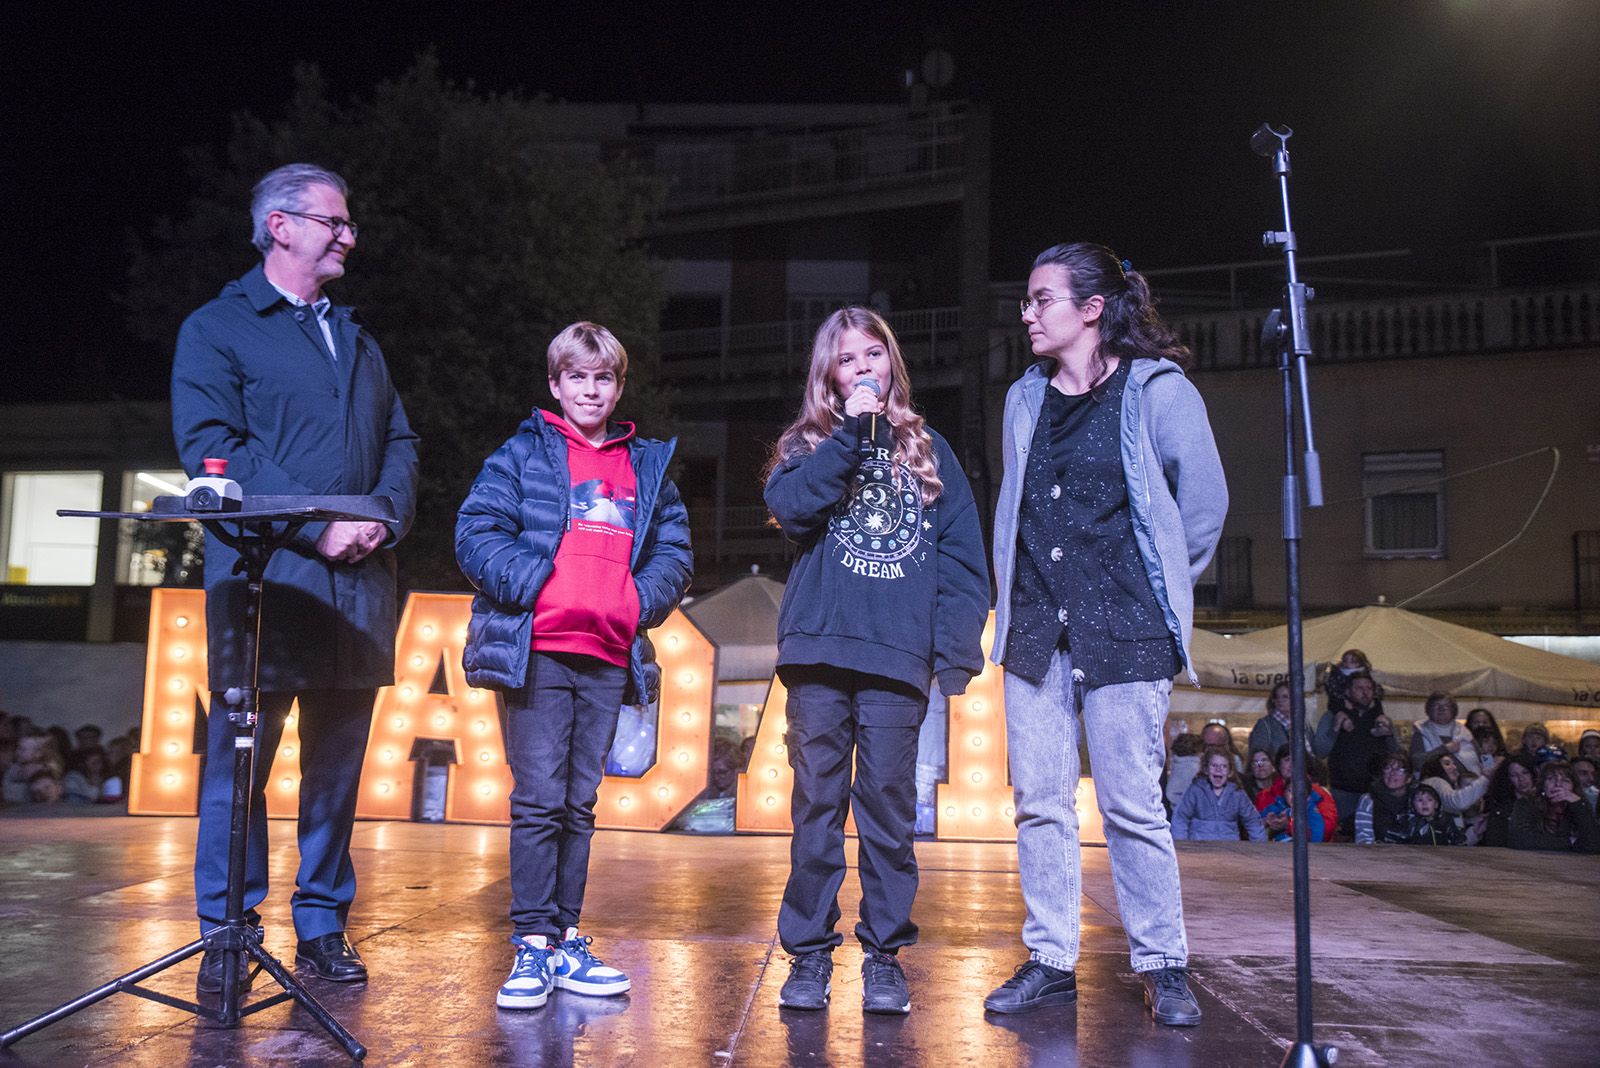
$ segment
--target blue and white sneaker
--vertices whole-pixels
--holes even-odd
[[[623,994],[630,989],[630,979],[619,970],[606,965],[588,949],[593,938],[581,935],[576,927],[570,927],[565,930],[562,940],[553,952],[552,969],[556,988],[594,996],[610,996]]]
[[[525,1010],[539,1008],[545,1004],[552,988],[551,966],[554,952],[544,935],[530,936],[512,936],[509,940],[516,948],[516,958],[509,977],[497,992],[496,1003],[499,1008]]]

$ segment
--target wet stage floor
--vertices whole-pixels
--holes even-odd
[[[1242,843],[1183,843],[1180,850],[1193,982],[1206,1019],[1198,1029],[1169,1029],[1151,1024],[1129,964],[1103,849],[1085,849],[1085,918],[1077,1006],[986,1020],[980,1001],[1021,962],[1021,904],[1013,845],[919,842],[922,881],[915,912],[922,941],[902,953],[914,1004],[908,1018],[869,1017],[860,1010],[859,952],[850,933],[859,893],[853,869],[841,896],[847,942],[837,955],[832,1006],[819,1014],[777,1009],[776,997],[788,966],[773,931],[787,864],[787,839],[601,832],[596,839],[584,925],[601,957],[631,973],[633,992],[617,1000],[558,993],[532,1013],[497,1010],[493,994],[509,968],[505,828],[361,822],[354,851],[361,885],[349,932],[372,971],[368,985],[307,984],[368,1049],[370,1065],[751,1065],[1020,1065],[1277,1066],[1295,1035],[1289,850]],[[1600,1065],[1600,858],[1523,854],[1500,850],[1317,846],[1312,854],[1317,1040],[1340,1047],[1340,1065]],[[193,819],[63,816],[56,812],[0,811],[0,1029],[7,1029],[192,940]],[[0,1052],[0,1065],[307,1065],[348,1063],[336,1045],[296,1006],[269,1007],[234,1030],[215,1029],[173,1009],[121,993]],[[296,858],[291,823],[272,823],[274,892],[263,909],[269,950],[292,965],[294,938],[286,907]],[[155,990],[192,998],[195,960],[148,982]],[[252,998],[277,987],[261,975]]]

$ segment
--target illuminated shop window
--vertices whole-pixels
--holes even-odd
[[[0,546],[4,555],[6,583],[15,585],[90,586],[94,584],[100,523],[85,519],[62,519],[55,514],[58,508],[94,510],[101,507],[102,474],[91,471],[7,472],[0,487]]]
[[[116,581],[122,585],[145,586],[196,586],[202,582],[204,530],[196,524],[122,521],[119,525]],[[155,497],[184,494],[189,480],[182,470],[138,470],[125,472],[123,480],[121,509],[132,512],[149,512]]]

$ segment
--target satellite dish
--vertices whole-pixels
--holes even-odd
[[[933,49],[924,56],[921,67],[921,71],[924,82],[932,88],[941,89],[948,87],[952,82],[954,74],[954,60],[950,53],[942,49]]]

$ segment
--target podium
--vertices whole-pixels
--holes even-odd
[[[233,789],[230,816],[226,911],[222,924],[185,946],[125,974],[0,1035],[1,1049],[117,993],[126,993],[173,1007],[224,1027],[236,1027],[247,1016],[292,999],[302,1005],[354,1060],[363,1060],[368,1050],[275,958],[262,947],[259,930],[245,922],[243,904],[249,815],[259,697],[259,631],[266,566],[275,552],[293,539],[307,523],[334,521],[396,523],[393,502],[387,496],[245,496],[236,510],[194,510],[183,497],[157,497],[150,512],[57,511],[57,516],[160,522],[197,522],[240,555],[234,569],[245,576],[248,589],[243,645],[244,661],[251,666],[250,685],[225,692],[234,733]],[[210,949],[224,953],[223,986],[215,1006],[185,1000],[140,986],[141,982]],[[241,956],[255,962],[257,975],[264,970],[282,989],[246,1006],[238,970]]]

